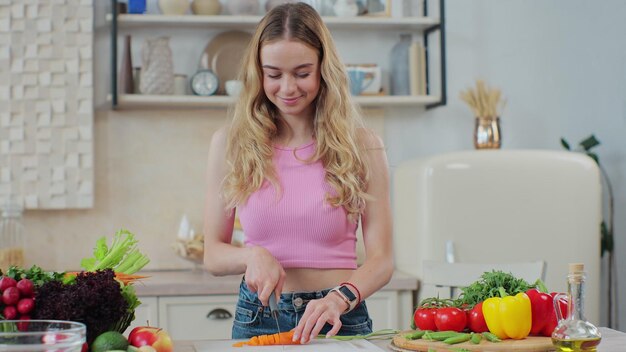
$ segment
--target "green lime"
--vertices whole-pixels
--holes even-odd
[[[115,331],[110,331],[103,333],[96,338],[91,345],[91,352],[103,352],[115,350],[126,350],[129,344],[127,339],[120,333]]]

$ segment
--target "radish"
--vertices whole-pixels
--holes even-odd
[[[18,289],[15,287],[8,287],[2,294],[2,300],[5,305],[9,306],[14,305],[18,302],[20,298],[20,294]]]
[[[19,331],[27,331],[29,324],[28,320],[30,320],[30,316],[24,315],[23,315],[18,319],[21,321],[16,324]]]
[[[3,311],[3,315],[6,320],[12,320],[16,318],[17,316],[17,311],[15,307],[16,306],[5,306]]]
[[[34,285],[32,281],[28,279],[22,279],[16,283],[16,287],[18,288],[20,292],[23,297],[32,297],[34,294]]]
[[[16,280],[12,278],[5,276],[0,279],[0,292],[2,292],[8,288],[11,287],[15,287],[16,285]]]
[[[33,299],[31,298],[23,298],[18,301],[17,306],[17,311],[21,314],[26,314],[30,313],[33,309],[35,304]]]

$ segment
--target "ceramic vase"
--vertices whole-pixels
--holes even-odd
[[[174,90],[174,77],[172,52],[169,46],[169,37],[159,37],[161,38],[145,39],[142,49],[142,65],[140,81],[140,89],[143,94],[173,94]]]
[[[475,149],[499,149],[501,146],[501,135],[499,118],[482,117],[478,117],[475,119],[474,142]]]
[[[167,15],[184,15],[188,10],[190,5],[189,0],[159,0],[158,2],[159,8],[162,14]]]
[[[125,38],[123,51],[122,55],[122,59],[120,65],[120,70],[118,78],[118,89],[119,93],[124,94],[130,94],[134,93],[134,89],[133,70],[131,54],[131,36],[126,34]]]
[[[219,0],[193,0],[191,4],[191,9],[194,14],[199,15],[220,15],[222,7]]]
[[[336,16],[341,17],[353,17],[357,15],[359,11],[358,5],[357,5],[355,0],[337,0],[334,6],[333,5],[333,10]]]
[[[227,7],[231,15],[258,15],[259,11],[260,5],[258,0],[229,0],[227,3]]]

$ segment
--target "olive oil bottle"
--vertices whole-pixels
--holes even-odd
[[[595,352],[601,340],[601,335],[597,327],[588,321],[584,315],[584,299],[585,277],[584,264],[578,263],[569,264],[568,285],[568,290],[567,294],[559,294],[554,297],[554,304],[558,321],[559,321],[557,326],[552,334],[552,340],[557,352]],[[563,296],[567,297],[568,305],[568,313],[567,318],[563,319],[563,312],[561,312],[558,302]]]

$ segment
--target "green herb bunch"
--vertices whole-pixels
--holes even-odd
[[[511,273],[507,273],[500,271],[493,270],[493,271],[483,273],[479,279],[470,285],[461,289],[462,292],[459,298],[460,303],[472,306],[489,298],[494,297],[500,297],[502,288],[508,295],[514,295],[518,293],[526,291],[537,286],[537,283],[531,284],[521,278],[514,277]]]

